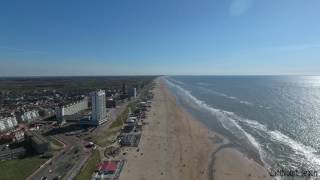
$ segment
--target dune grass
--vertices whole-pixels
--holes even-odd
[[[131,104],[128,104],[124,111],[119,114],[116,119],[110,126],[110,127],[105,129],[103,134],[97,136],[93,136],[92,139],[92,141],[102,147],[105,147],[111,144],[116,138],[128,116],[129,112],[134,110],[135,108],[135,104],[133,103],[129,103]]]
[[[91,177],[93,173],[96,169],[97,164],[99,163],[101,159],[100,158],[100,154],[98,150],[94,150],[92,154],[81,170],[79,174],[77,175],[75,179],[78,180],[87,180],[91,179]]]

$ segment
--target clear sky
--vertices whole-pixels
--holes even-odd
[[[0,76],[61,75],[133,75],[156,74],[185,74],[196,75],[203,74],[207,75],[236,74],[320,74],[320,0],[314,0],[89,0],[2,0],[0,6]]]

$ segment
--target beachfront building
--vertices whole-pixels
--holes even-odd
[[[92,102],[92,113],[91,120],[90,120],[92,124],[99,125],[107,121],[106,105],[106,101],[105,92],[104,90],[99,90],[90,93]]]
[[[8,131],[15,128],[18,124],[17,120],[15,116],[10,116],[12,117],[6,117],[0,118],[0,133]]]
[[[72,115],[77,113],[86,109],[88,109],[88,98],[85,97],[85,98],[79,101],[69,104],[65,106],[61,106],[56,108],[55,112],[58,123],[64,123],[64,116]]]

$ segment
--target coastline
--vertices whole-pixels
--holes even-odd
[[[138,151],[131,150],[126,156],[127,162],[119,179],[135,179],[139,180],[158,179],[171,179],[194,180],[209,179],[219,180],[228,179],[232,180],[257,179],[271,179],[264,167],[252,159],[242,153],[224,137],[217,133],[211,131],[189,113],[177,105],[175,97],[171,94],[162,80],[157,79],[154,91],[154,98],[152,106],[145,121],[148,125],[144,127]]]

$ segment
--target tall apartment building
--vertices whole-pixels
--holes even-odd
[[[105,91],[103,90],[97,90],[99,91],[95,91],[91,93],[90,93],[92,101],[92,115],[91,120],[93,124],[98,125],[99,125],[107,121],[106,104],[106,100]]]
[[[128,91],[128,96],[131,97],[136,98],[137,96],[137,88],[130,88]]]
[[[64,106],[58,107],[57,107],[55,111],[56,113],[56,117],[58,122],[60,123],[64,123],[64,116],[72,115],[86,109],[88,109],[88,99],[86,96],[85,98],[81,100]]]

